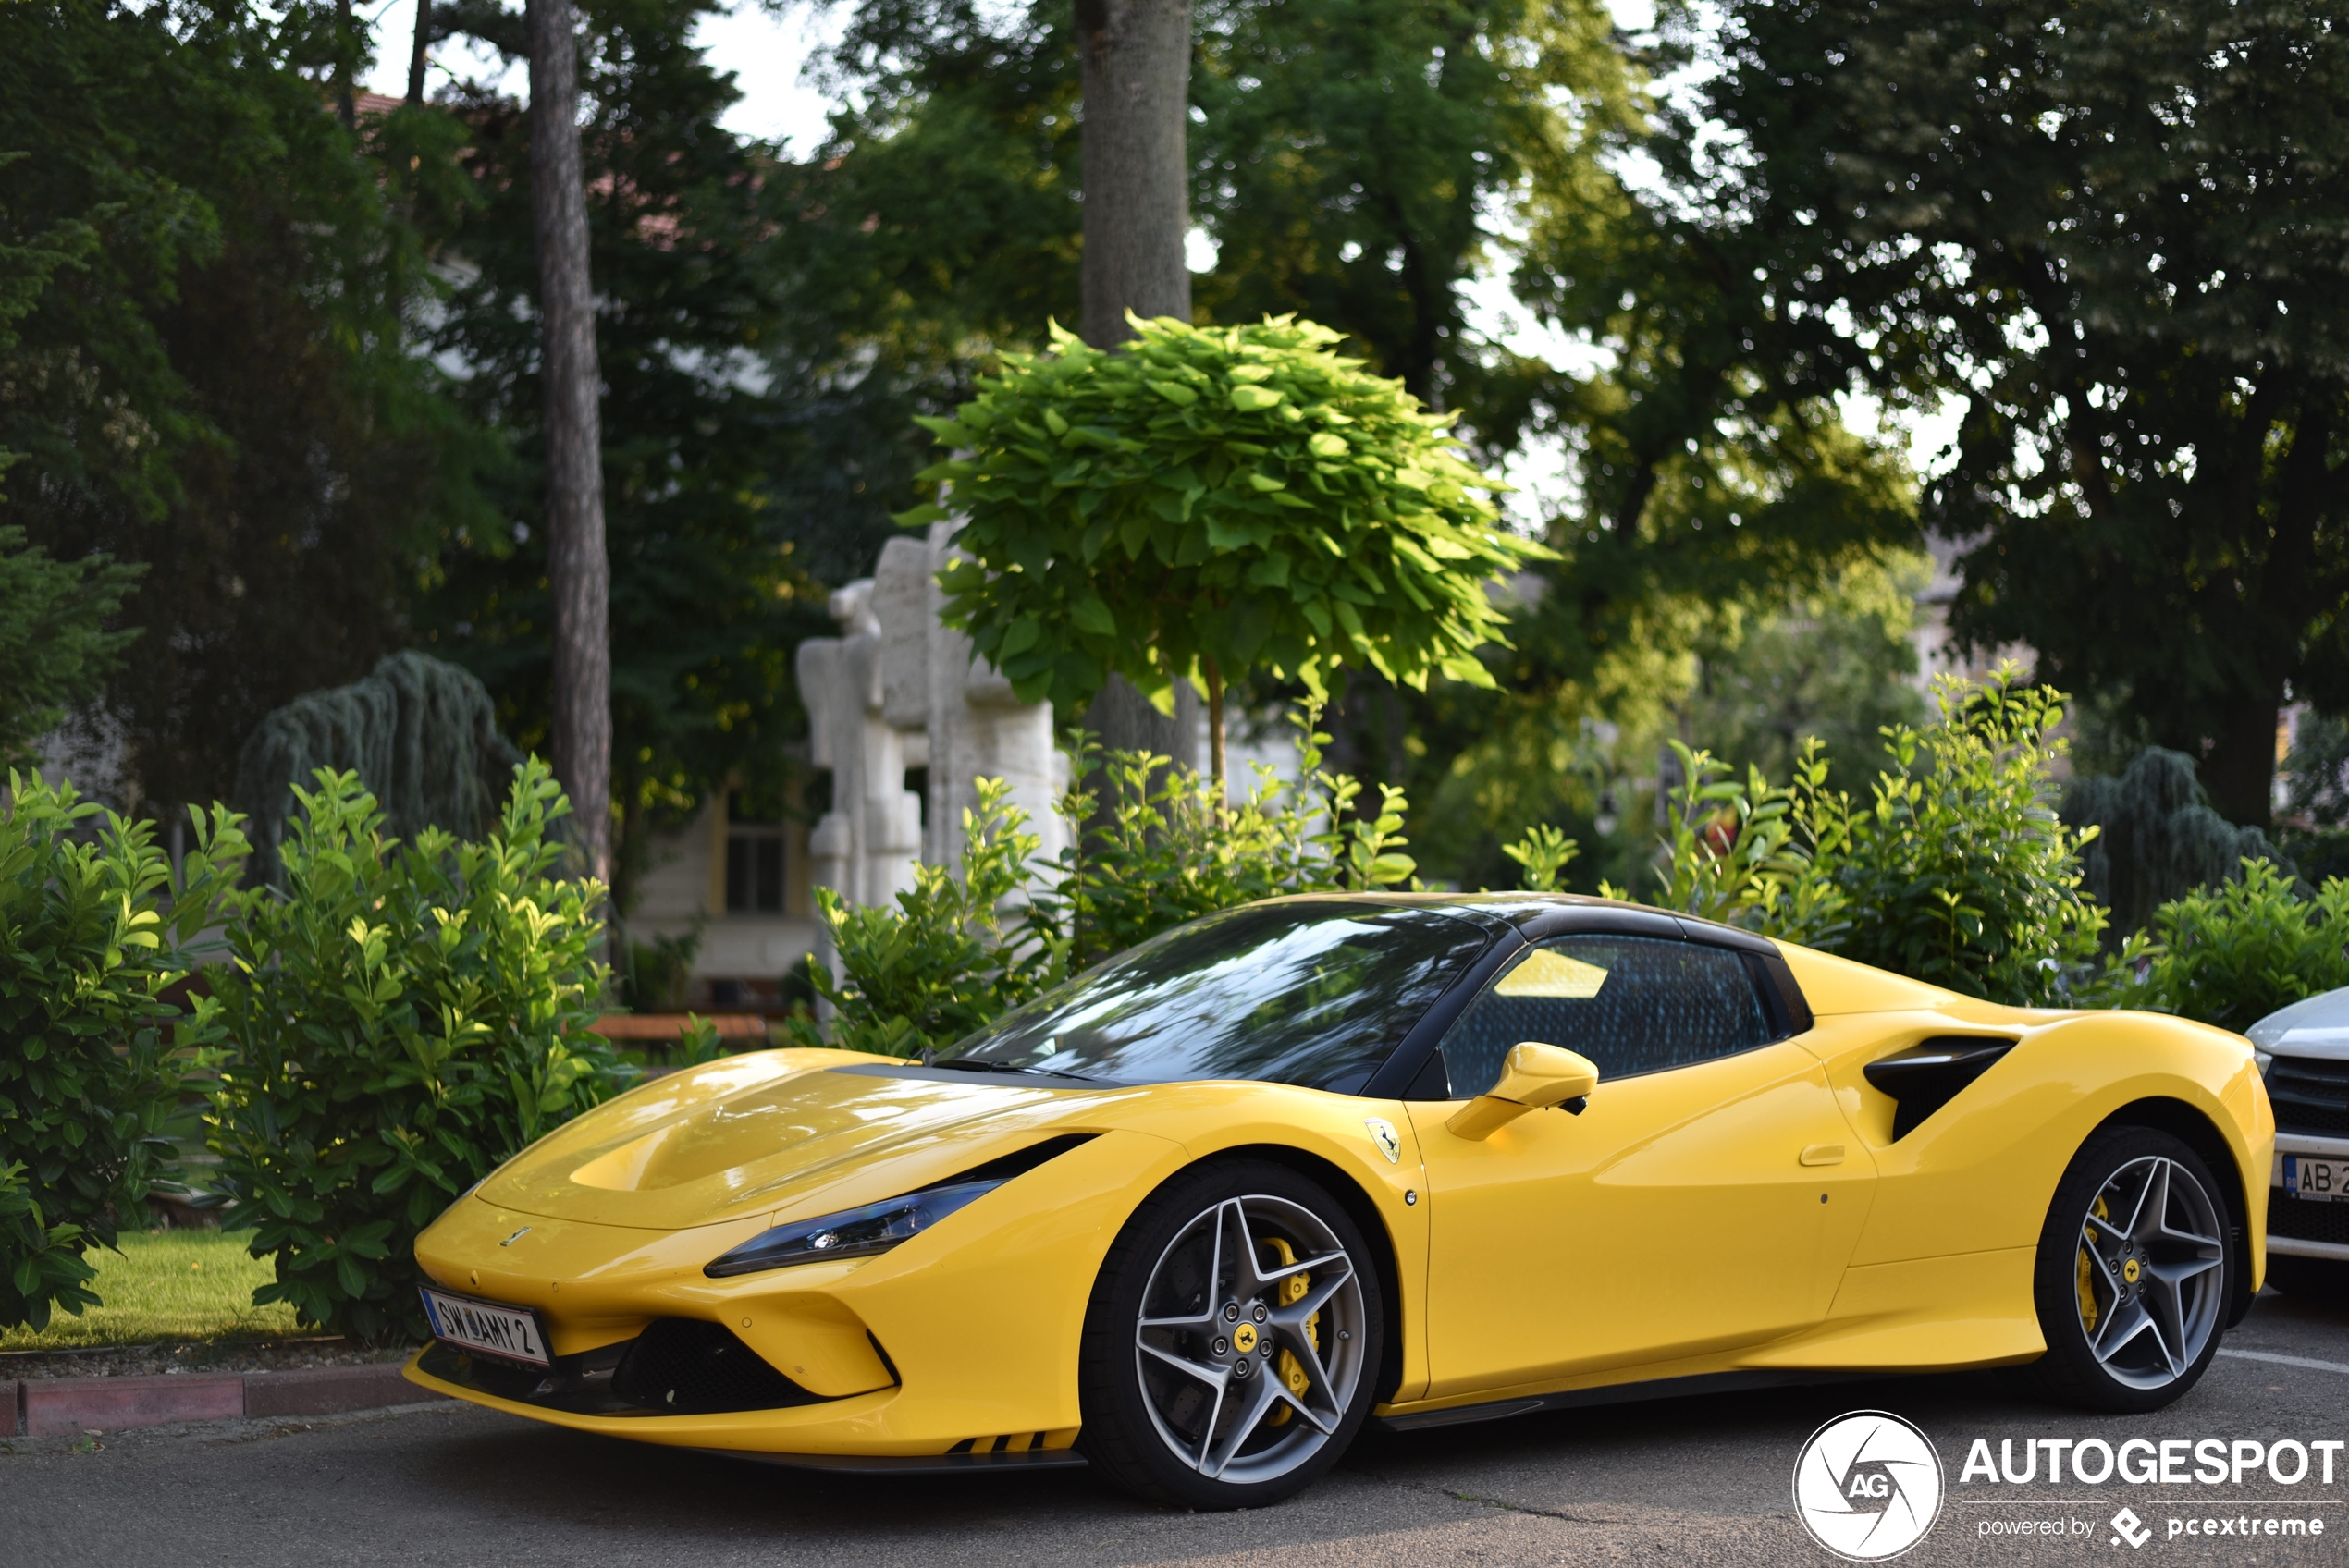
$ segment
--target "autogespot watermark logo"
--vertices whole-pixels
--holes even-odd
[[[1851,1561],[1872,1562],[1899,1557],[1932,1529],[1943,1504],[1944,1476],[1937,1452],[1921,1429],[1900,1416],[1878,1411],[1860,1411],[1840,1415],[1819,1427],[1804,1444],[1794,1469],[1793,1492],[1798,1514],[1813,1537],[1829,1551]]]

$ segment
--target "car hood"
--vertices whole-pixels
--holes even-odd
[[[482,1198],[510,1210],[584,1222],[671,1230],[732,1220],[767,1210],[786,1219],[877,1201],[964,1170],[1071,1125],[1069,1119],[1134,1095],[1135,1089],[1095,1090],[1018,1077],[965,1074],[853,1052],[803,1049],[753,1053],[665,1076],[573,1121],[493,1173],[479,1189]]]
[[[2244,1033],[2257,1047],[2281,1055],[2338,1060],[2349,1059],[2349,986],[2309,997],[2269,1014],[2250,1025]]]

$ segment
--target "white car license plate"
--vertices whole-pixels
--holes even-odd
[[[2349,1201],[2349,1161],[2337,1161],[2286,1155],[2281,1157],[2283,1188],[2287,1195],[2306,1201],[2329,1202]]]
[[[481,1301],[426,1288],[420,1290],[436,1337],[461,1348],[539,1367],[551,1367],[540,1323],[534,1310]]]

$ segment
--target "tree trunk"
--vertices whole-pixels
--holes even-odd
[[[1187,112],[1191,19],[1188,0],[1075,0],[1081,77],[1083,190],[1080,325],[1086,342],[1107,349],[1132,336],[1125,315],[1191,317],[1190,279],[1185,258],[1187,210]],[[1121,676],[1113,675],[1088,708],[1086,723],[1108,750],[1149,750],[1196,766],[1197,699],[1187,684],[1178,685],[1174,717],[1162,717]]]
[[[1109,348],[1131,336],[1125,315],[1191,317],[1191,290],[1185,252],[1187,215],[1187,112],[1191,18],[1189,0],[1076,0],[1076,17],[1081,72],[1083,190],[1081,276],[1083,339],[1097,348]]]
[[[424,104],[424,100],[428,46],[431,41],[432,0],[416,0],[416,12],[405,103],[412,105]]]
[[[1211,656],[1204,660],[1204,671],[1207,687],[1207,721],[1210,756],[1209,773],[1215,785],[1219,803],[1228,805],[1230,795],[1226,758],[1224,697],[1224,685],[1219,665]]]
[[[572,802],[586,874],[608,883],[611,871],[609,579],[600,464],[599,385],[577,103],[577,26],[572,0],[530,0],[531,157],[535,237],[539,263],[547,576],[553,618],[551,762]]]
[[[2281,692],[2280,687],[2264,694],[2247,694],[2232,711],[2200,766],[2201,778],[2219,814],[2231,823],[2266,828],[2272,816],[2272,789]]]
[[[1105,751],[1140,751],[1168,756],[1185,766],[1196,767],[1201,716],[1199,698],[1187,681],[1175,684],[1175,711],[1171,717],[1160,714],[1140,692],[1123,678],[1113,676],[1088,705],[1081,723]]]

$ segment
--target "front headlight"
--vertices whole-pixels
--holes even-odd
[[[980,1180],[937,1187],[827,1216],[777,1226],[730,1251],[704,1268],[707,1277],[722,1278],[806,1263],[867,1256],[886,1251],[908,1240],[1000,1185],[1003,1180]]]

